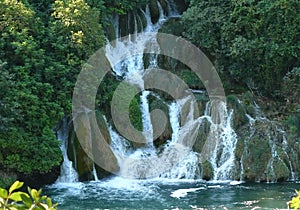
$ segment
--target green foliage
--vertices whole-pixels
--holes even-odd
[[[92,8],[83,0],[70,0],[66,1],[60,0],[56,0],[54,3],[54,11],[51,15],[57,19],[53,24],[54,32],[67,44],[69,43],[64,40],[65,35],[70,44],[70,48],[78,54],[79,58],[87,58],[105,43],[105,39],[101,24],[99,23],[100,19],[100,11],[96,8]],[[62,50],[66,50],[63,47]]]
[[[123,15],[127,13],[127,11],[131,11],[132,10],[137,9],[149,2],[149,0],[117,0],[107,1],[105,0],[105,2],[104,4],[107,10],[107,15],[115,13]]]
[[[129,109],[129,117],[132,123],[132,124],[137,130],[142,131],[143,129],[142,119],[142,115],[140,107],[140,99],[138,95],[137,96],[133,98],[130,104]]]
[[[295,210],[299,209],[300,207],[300,191],[297,191],[296,189],[297,196],[293,197],[292,200],[291,199],[288,203],[288,207],[293,208]]]
[[[56,94],[52,85],[44,80],[44,69],[47,64],[48,57],[45,50],[41,48],[42,44],[38,33],[43,33],[36,28],[43,29],[39,18],[34,18],[35,13],[23,3],[19,1],[5,1],[0,1],[0,8],[2,16],[0,27],[2,27],[0,41],[1,77],[0,75],[1,87],[4,91],[1,92],[1,103],[0,107],[1,111],[0,118],[1,123],[0,142],[1,166],[5,169],[10,169],[24,173],[30,173],[34,171],[38,171],[42,173],[50,171],[54,166],[58,166],[62,159],[60,153],[59,144],[52,130],[51,130],[63,114],[63,109],[55,100]]]
[[[294,67],[299,66],[300,47],[300,41],[298,36],[300,15],[297,11],[300,10],[300,1],[274,0],[266,0],[256,1],[252,0],[214,1],[197,1],[193,0],[190,7],[183,15],[183,24],[186,29],[183,35],[191,40],[212,57],[220,72],[224,75],[232,75],[234,80],[243,83],[253,90],[258,90],[267,95],[277,96],[276,92],[280,90],[283,79],[287,72],[291,71]]]
[[[59,204],[53,204],[51,198],[44,196],[41,195],[42,191],[41,189],[39,190],[28,188],[28,193],[27,193],[20,191],[15,191],[22,187],[24,183],[22,182],[16,181],[10,186],[9,190],[4,189],[0,187],[0,208],[4,210],[24,210],[28,209],[45,210],[56,210],[56,206]]]
[[[295,67],[284,76],[283,80],[283,84],[282,91],[288,103],[293,104],[293,103],[297,106],[298,103],[299,105],[300,99],[300,67]],[[298,106],[298,111],[300,111],[300,107]],[[294,107],[295,109],[297,108],[295,107]],[[293,109],[292,111],[294,111]]]

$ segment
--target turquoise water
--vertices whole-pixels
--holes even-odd
[[[231,185],[238,183],[222,182],[209,182],[184,180],[180,181],[176,180],[129,180],[117,177],[113,177],[104,181],[95,181],[83,183],[61,183],[50,186],[45,189],[45,193],[52,197],[54,201],[59,203],[59,209],[73,210],[78,209],[151,209],[247,209],[282,209],[287,208],[286,203],[294,193],[294,189],[300,189],[300,183],[292,182],[273,184],[243,183],[236,185]]]

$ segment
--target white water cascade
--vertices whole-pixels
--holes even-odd
[[[217,105],[213,106],[217,109],[212,110],[211,104],[215,102],[213,101],[208,103],[206,108],[205,115],[216,119],[211,119],[210,133],[208,137],[207,141],[212,141],[215,148],[213,153],[209,160],[212,164],[214,175],[214,180],[231,180],[231,171],[234,167],[235,155],[235,150],[237,141],[237,137],[235,132],[231,126],[233,110],[230,110],[228,114],[226,105],[224,102],[220,102],[216,101]]]
[[[78,180],[78,175],[76,171],[73,167],[72,161],[70,161],[67,154],[68,142],[68,134],[69,130],[68,126],[68,122],[67,118],[65,118],[62,120],[62,124],[60,128],[57,132],[57,136],[60,141],[62,142],[61,147],[63,158],[63,164],[62,162],[60,176],[57,180],[56,183],[70,183],[77,182]]]
[[[199,160],[199,155],[191,150],[197,137],[198,131],[204,119],[208,119],[211,123],[209,139],[207,144],[213,144],[213,146],[209,146],[207,153],[214,170],[214,179],[230,179],[230,171],[233,166],[236,140],[236,136],[231,126],[231,121],[232,111],[228,115],[225,103],[220,103],[216,106],[212,106],[208,105],[208,107],[214,107],[212,111],[208,109],[204,116],[194,119],[194,112],[195,102],[188,97],[176,101],[169,104],[169,113],[170,123],[172,130],[172,137],[161,149],[156,149],[153,145],[153,130],[150,116],[148,96],[155,95],[150,91],[144,89],[144,83],[143,79],[145,66],[143,58],[143,52],[146,47],[150,48],[152,53],[149,59],[149,67],[154,68],[158,67],[157,60],[157,56],[159,53],[159,46],[156,39],[156,35],[152,33],[150,36],[142,34],[136,35],[134,39],[130,36],[125,40],[116,39],[115,44],[106,46],[106,55],[112,65],[113,71],[117,76],[122,78],[129,83],[138,87],[142,91],[140,96],[143,127],[143,134],[147,143],[146,147],[134,150],[124,146],[121,142],[126,141],[115,131],[110,127],[110,134],[112,138],[112,143],[111,147],[115,154],[119,162],[120,170],[120,175],[129,178],[151,178],[155,177],[195,179],[200,177]],[[145,17],[147,24],[143,32],[157,32],[164,21],[168,19],[165,15],[159,1],[158,6],[160,14],[159,19],[154,25],[151,21],[151,17],[148,5],[142,13]],[[168,7],[170,16],[178,16],[174,2],[170,1]],[[183,121],[181,114],[185,106],[189,106],[189,112]],[[114,23],[117,37],[119,35],[119,23]],[[218,123],[213,123],[214,114],[219,116]],[[137,17],[134,15],[135,23],[135,31],[138,31]],[[118,21],[118,16],[113,20]],[[122,62],[116,61],[122,60]]]

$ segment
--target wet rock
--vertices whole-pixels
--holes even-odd
[[[209,161],[205,161],[201,164],[202,168],[201,166],[202,170],[202,179],[205,180],[211,180],[213,177],[213,168],[210,162]]]
[[[252,126],[246,126],[238,131],[239,140],[237,148],[235,152],[237,158],[243,166],[244,170],[243,175],[243,179],[250,181],[274,182],[279,181],[284,181],[289,179],[291,175],[291,165],[290,167],[291,159],[290,154],[286,152],[286,144],[285,137],[283,132],[280,128],[278,124],[263,118],[262,119],[258,118]]]
[[[77,125],[77,132],[80,132],[83,138],[79,141],[74,129],[73,124],[70,128],[69,138],[68,143],[68,158],[72,161],[77,172],[79,177],[79,181],[85,181],[95,179],[92,173],[95,160],[96,164],[99,161],[112,161],[113,165],[113,159],[105,160],[104,154],[100,154],[105,144],[100,144],[101,142],[98,138],[102,136],[107,144],[108,146],[111,141],[109,133],[104,120],[101,114],[97,111],[96,116],[97,122],[92,122],[91,113],[89,114],[83,113],[76,117],[81,117],[80,124]],[[99,177],[103,178],[110,174],[104,169],[100,170],[98,165],[96,169],[98,168],[97,172]],[[100,127],[97,128],[93,127],[96,125]],[[112,169],[108,171],[113,171]]]
[[[153,24],[157,23],[158,19],[159,21],[160,13],[159,8],[157,2],[157,0],[151,0],[149,4],[149,7],[151,16],[151,20]]]
[[[180,15],[181,14],[185,11],[187,10],[188,6],[188,1],[184,0],[174,0],[174,2],[176,5],[178,11]]]
[[[154,144],[157,148],[158,147],[165,144],[167,140],[169,140],[171,139],[172,131],[170,123],[169,110],[169,108],[167,104],[162,100],[156,97],[152,96],[150,99],[150,111],[152,111],[156,109],[163,111],[163,114],[167,117],[164,119],[168,119],[166,124],[164,130],[161,135],[154,139]],[[155,120],[154,118],[152,121]]]
[[[248,122],[248,120],[246,116],[246,111],[244,107],[242,105],[237,97],[238,96],[232,95],[228,95],[227,98],[227,105],[229,109],[233,109],[233,128],[236,129],[240,127]]]

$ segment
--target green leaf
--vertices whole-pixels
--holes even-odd
[[[39,189],[37,193],[37,194],[39,198],[42,192],[42,189]]]
[[[35,200],[33,201],[38,201],[38,193],[36,189],[32,189],[30,193],[32,198]]]
[[[28,194],[25,193],[20,195],[24,204],[29,208],[30,207],[31,207],[33,203]]]
[[[10,199],[16,201],[22,201],[22,199],[21,195],[25,195],[24,194],[26,195],[26,193],[22,192],[15,192],[11,194]]]
[[[6,199],[8,197],[8,193],[6,189],[0,188],[0,197]]]
[[[51,198],[47,198],[46,200],[48,207],[52,207],[52,202]]]
[[[23,186],[24,182],[15,181],[11,186],[9,189],[9,193],[10,193],[15,190],[21,188]]]

